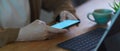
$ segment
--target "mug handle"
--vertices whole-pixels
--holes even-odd
[[[90,16],[91,14],[93,17],[92,13],[88,13],[87,16],[87,18],[91,21],[95,22],[95,20],[91,19]]]

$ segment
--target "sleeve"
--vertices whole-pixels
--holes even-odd
[[[58,17],[61,12],[65,10],[70,12],[74,15],[75,15],[75,11],[76,13],[74,6],[72,4],[71,0],[43,0],[42,3],[42,8],[47,11],[49,12],[53,12],[54,16],[53,14],[54,21],[50,24],[54,24],[56,21],[56,17]]]
[[[41,7],[41,4],[42,0],[29,0],[30,8],[30,17],[31,15],[30,20],[31,22],[36,21],[34,20],[39,19],[40,13],[41,9],[40,11]]]
[[[74,6],[72,4],[71,0],[66,0],[62,3],[64,4],[61,4],[57,7],[56,8],[54,11],[54,17],[57,17],[60,13],[61,12],[65,10],[70,12],[75,15],[75,11],[76,13]]]

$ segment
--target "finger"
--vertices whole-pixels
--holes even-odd
[[[66,20],[66,12],[64,11],[63,10],[60,14],[60,21]]]
[[[75,13],[74,16],[75,16],[77,20],[81,20],[79,18]]]
[[[55,29],[53,28],[51,32],[51,30],[48,30],[47,34],[48,33],[46,41],[47,40],[55,38],[60,34],[65,34],[67,31],[67,29]],[[57,31],[53,31],[53,29],[55,30]]]
[[[68,12],[66,16],[69,18],[67,19],[73,19],[77,20],[77,19],[74,15],[69,12]]]
[[[58,29],[48,26],[47,27],[47,31],[51,33],[59,34],[60,33],[66,33],[67,31],[67,29]]]
[[[81,22],[77,15],[74,14],[73,16],[78,20],[79,20],[79,23],[76,24],[76,26],[79,26],[80,21]]]
[[[72,19],[79,20],[80,23],[80,19],[79,18],[75,16],[70,13],[66,16],[70,18],[68,19]],[[78,24],[75,25],[78,26],[79,26],[79,22]]]

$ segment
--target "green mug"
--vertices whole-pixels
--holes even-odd
[[[107,25],[107,24],[110,20],[113,15],[113,11],[109,9],[98,9],[94,10],[92,13],[88,13],[87,15],[87,18],[91,21],[95,22],[100,25]],[[94,20],[90,18],[91,14],[93,16]]]

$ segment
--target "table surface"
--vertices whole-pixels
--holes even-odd
[[[0,51],[70,51],[65,49],[64,49],[57,46],[57,44],[64,41],[72,38],[82,34],[89,31],[94,29],[98,27],[102,27],[95,24],[97,23],[92,22],[87,19],[86,14],[93,11],[95,9],[103,8],[107,8],[111,9],[109,5],[107,4],[110,3],[114,0],[89,0],[89,1],[84,4],[83,4],[76,8],[77,14],[81,20],[81,22],[78,27],[74,26],[70,28],[68,33],[64,34],[60,34],[56,36],[56,38],[49,40],[40,41],[26,42],[16,42],[8,44],[5,46],[1,48],[0,47]]]

